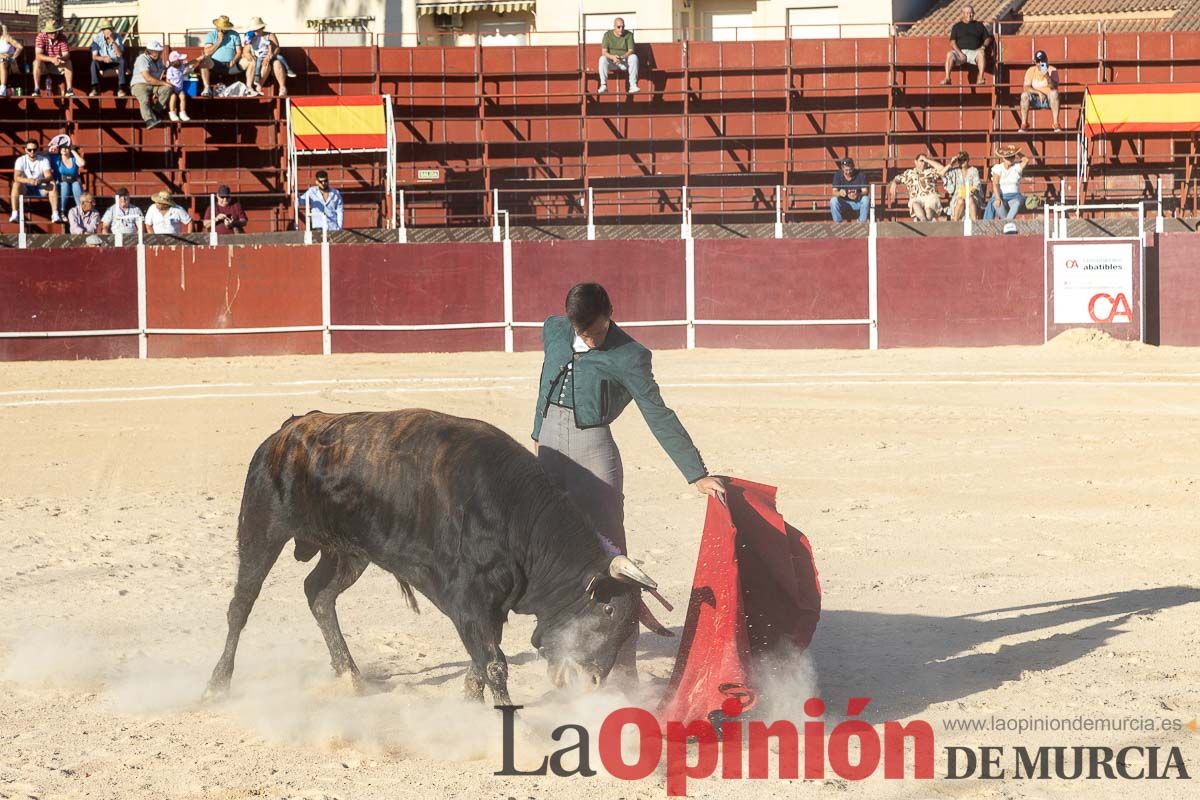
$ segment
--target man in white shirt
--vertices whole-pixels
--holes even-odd
[[[991,195],[983,216],[984,220],[1001,219],[1014,219],[1024,203],[1024,197],[1020,190],[1020,184],[1028,159],[1015,145],[998,149],[997,156],[1000,160],[991,170]]]
[[[49,198],[51,207],[51,222],[60,222],[58,195],[49,159],[45,154],[41,153],[39,143],[31,139],[25,143],[25,154],[16,159],[14,166],[11,199],[12,208],[9,222],[18,222],[19,212],[18,198],[23,192],[25,197],[38,198]]]
[[[136,235],[139,226],[143,220],[143,212],[130,202],[128,189],[122,187],[116,191],[114,205],[107,210],[101,219],[101,234]]]
[[[171,234],[178,235],[188,232],[188,227],[192,221],[190,214],[182,208],[174,204],[170,194],[164,190],[154,194],[151,198],[153,204],[147,211],[145,217],[145,224],[148,231],[157,234]]]

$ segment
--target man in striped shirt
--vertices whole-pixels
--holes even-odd
[[[73,96],[73,72],[69,58],[70,46],[68,40],[62,32],[62,24],[47,22],[35,40],[35,58],[33,66],[33,78],[35,91],[40,91],[42,77],[61,74],[65,79],[63,97]]]

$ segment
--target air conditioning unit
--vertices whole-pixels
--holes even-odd
[[[440,31],[459,30],[463,29],[463,15],[460,13],[434,13],[434,26]]]

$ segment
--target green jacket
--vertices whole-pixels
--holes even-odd
[[[583,429],[606,425],[615,420],[632,400],[636,403],[655,437],[690,484],[708,474],[700,454],[675,413],[665,405],[652,373],[651,352],[633,339],[613,322],[601,347],[578,355],[572,370],[573,403],[576,426]],[[542,332],[544,355],[532,436],[537,441],[554,385],[573,356],[574,331],[566,316],[551,316],[544,324]]]

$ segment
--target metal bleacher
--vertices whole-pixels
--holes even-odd
[[[596,94],[595,46],[563,45],[508,47],[284,47],[299,76],[289,83],[292,94],[391,95],[394,106],[399,186],[404,192],[407,226],[489,226],[494,201],[509,211],[512,224],[582,224],[590,188],[596,223],[678,222],[686,201],[695,222],[773,221],[779,195],[786,221],[827,220],[828,184],[836,159],[849,154],[878,183],[910,165],[917,152],[943,159],[964,148],[983,167],[998,144],[1018,144],[1032,156],[1030,189],[1050,199],[1075,193],[1076,138],[1083,87],[1091,82],[1200,81],[1200,31],[998,36],[995,59],[981,87],[972,72],[955,71],[952,86],[939,86],[947,42],[940,36],[640,44],[644,91],[626,96],[623,78],[614,80],[607,95]],[[228,183],[250,213],[249,231],[285,230],[290,224],[284,106],[280,97],[191,100],[192,123],[144,130],[132,98],[0,98],[0,147],[16,157],[21,140],[69,132],[88,158],[88,189],[104,197],[123,185],[141,199],[164,187],[202,211],[217,184]],[[1105,141],[1093,153],[1087,199],[1152,197],[1161,175],[1168,195],[1177,197],[1196,157],[1196,141],[1168,134]],[[306,163],[300,186],[320,167],[347,196],[347,227],[378,227],[389,219],[381,165],[349,155]],[[1034,111],[1034,131],[1016,130],[1021,78],[1037,49],[1046,50],[1063,80],[1063,132],[1051,132],[1047,111]],[[77,80],[86,81],[86,51],[77,51]],[[878,209],[882,217],[901,214],[900,206]]]

